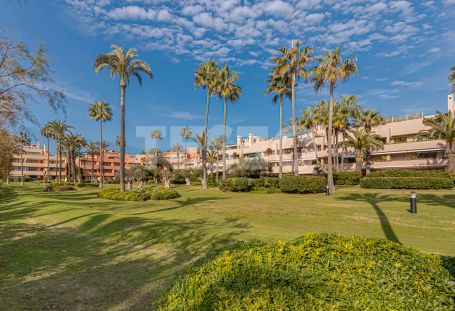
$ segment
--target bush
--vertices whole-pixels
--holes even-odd
[[[32,177],[27,175],[25,175],[23,179],[25,183],[26,182],[31,182],[32,181]]]
[[[284,176],[279,182],[279,186],[281,191],[285,193],[316,193],[325,192],[326,186],[326,181],[325,177],[317,176]]]
[[[42,190],[45,192],[58,192],[73,191],[77,191],[77,189],[75,185],[70,183],[49,183],[51,184],[46,184],[45,188]]]
[[[79,188],[98,188],[99,186],[99,184],[95,183],[80,182],[75,185]]]
[[[370,177],[424,177],[445,178],[451,178],[450,174],[442,170],[414,170],[394,169],[387,169],[385,170],[381,170],[373,172],[367,176]]]
[[[355,171],[351,171],[349,172],[334,172],[333,174],[334,180],[334,184],[337,185],[358,185],[360,181],[361,175],[359,172]]]
[[[154,200],[167,200],[177,198],[181,196],[181,194],[175,190],[172,189],[158,188],[153,192],[152,191],[151,198]]]
[[[390,241],[356,237],[350,238],[341,237],[331,234],[308,234],[289,243],[279,242],[268,244],[257,242],[246,244],[242,243],[209,256],[177,280],[159,300],[158,310],[300,310],[304,309],[319,310],[452,310],[455,306],[452,299],[453,291],[448,284],[450,277],[440,257],[422,254],[417,251]]]
[[[270,173],[272,169],[271,163],[268,162],[261,158],[255,158],[251,159],[241,158],[238,164],[232,165],[230,169],[233,175],[237,177],[241,177],[258,178],[262,175]]]
[[[129,201],[146,201],[150,199],[151,195],[149,191],[145,190],[135,190],[123,192],[116,188],[107,188],[98,192],[97,195],[99,198],[110,199],[108,200]]]
[[[361,179],[360,184],[362,188],[381,189],[450,189],[454,188],[454,180],[447,178],[442,178],[428,177],[424,178],[420,177],[366,177]]]
[[[223,191],[240,192],[247,192],[251,191],[254,187],[253,182],[249,179],[245,177],[238,177],[234,178],[228,178],[220,182],[219,188]]]
[[[186,184],[185,177],[181,174],[177,174],[179,173],[175,174],[174,178],[173,179],[173,183],[176,184]]]

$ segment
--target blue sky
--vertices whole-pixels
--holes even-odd
[[[455,0],[424,1],[350,0],[343,1],[331,0],[179,0],[76,0],[34,1],[30,0],[19,6],[15,1],[0,4],[0,28],[6,29],[11,39],[22,40],[31,48],[36,48],[41,41],[47,45],[57,87],[63,90],[68,98],[67,121],[75,126],[78,132],[91,140],[98,139],[98,125],[87,117],[87,105],[93,100],[107,101],[113,106],[114,119],[105,126],[106,139],[113,142],[119,131],[119,83],[110,79],[107,72],[94,73],[92,65],[97,54],[108,52],[112,43],[138,48],[139,57],[151,65],[155,78],[144,82],[141,88],[134,81],[127,89],[127,150],[132,153],[144,150],[144,138],[137,137],[137,132],[145,131],[140,127],[168,126],[179,127],[188,125],[195,128],[203,124],[204,106],[204,92],[193,88],[193,73],[198,64],[207,57],[214,58],[221,64],[227,63],[240,74],[240,84],[243,90],[241,100],[228,108],[228,124],[234,128],[230,140],[234,141],[237,134],[245,135],[250,131],[260,131],[273,137],[278,130],[278,109],[264,93],[266,75],[270,68],[270,59],[280,46],[290,45],[292,38],[314,48],[316,55],[340,45],[343,55],[358,57],[359,75],[338,88],[337,95],[357,94],[364,106],[379,109],[385,116],[418,112],[430,113],[447,110],[447,95],[450,91],[447,80],[449,69],[454,64],[455,38],[453,15],[455,11]],[[327,96],[326,92],[316,95],[310,86],[300,83],[297,95],[297,112]],[[52,119],[65,117],[54,113],[43,103],[30,106],[42,124]],[[222,124],[222,104],[214,98],[210,115],[210,125]],[[290,103],[285,103],[285,118],[290,117]],[[162,148],[166,147],[170,141],[163,141]],[[36,140],[45,141],[37,133]],[[33,132],[38,133],[37,128],[30,127]],[[171,131],[168,127],[167,138]]]

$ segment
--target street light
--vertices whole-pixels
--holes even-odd
[[[411,193],[410,204],[410,212],[414,214],[417,214],[417,207],[416,194],[413,190]]]
[[[328,185],[326,187],[326,195],[329,196],[330,194],[330,189]]]

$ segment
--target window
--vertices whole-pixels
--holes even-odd
[[[393,143],[406,143],[407,141],[407,137],[394,137],[393,139]]]

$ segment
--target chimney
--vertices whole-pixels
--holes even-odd
[[[254,137],[253,133],[249,133],[248,137],[248,141],[249,147],[251,147],[253,143]]]
[[[242,142],[242,136],[238,135],[237,138],[237,146],[240,146]]]
[[[455,115],[455,105],[454,94],[449,94],[448,97],[448,111],[452,112],[452,115]]]

